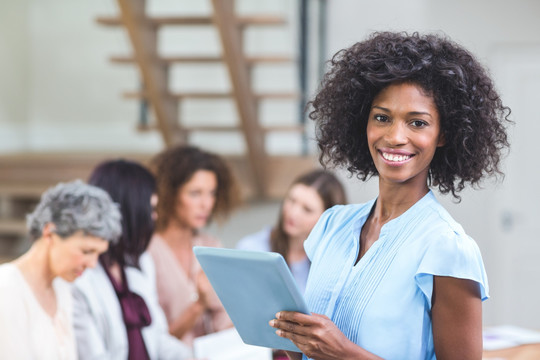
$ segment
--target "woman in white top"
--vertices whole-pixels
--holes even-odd
[[[110,241],[115,240],[121,232],[119,211],[107,193],[102,190],[79,181],[68,183],[62,183],[44,193],[34,212],[28,216],[27,220],[32,246],[26,253],[12,262],[0,266],[0,358],[23,360],[27,359],[58,360],[76,359],[76,346],[72,326],[72,308],[71,295],[68,283],[73,281],[83,273],[86,268],[95,266],[99,255],[107,250]]]
[[[268,226],[256,233],[248,235],[239,241],[236,247],[239,249],[261,251],[273,251],[282,254],[289,266],[299,288],[303,292],[305,288],[310,267],[310,262],[304,250],[304,242],[319,218],[325,210],[339,204],[346,204],[345,192],[339,180],[329,171],[318,169],[301,175],[295,179],[288,190],[282,205],[277,224],[273,226]]]
[[[135,162],[123,160],[112,160],[103,163],[96,167],[90,176],[89,183],[107,191],[115,202],[119,204],[122,216],[122,234],[118,242],[110,246],[107,252],[101,255],[97,267],[88,271],[74,283],[74,322],[79,356],[79,360],[166,359],[179,360],[191,356],[189,349],[179,340],[169,334],[166,320],[158,301],[154,263],[146,250],[153,232],[153,224],[151,200],[156,188],[155,179],[147,169]]]

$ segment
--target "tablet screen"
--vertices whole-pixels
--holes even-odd
[[[296,311],[309,314],[307,306],[283,257],[277,253],[195,246],[193,250],[201,266],[226,310],[243,341],[248,344],[278,349],[301,352],[289,339],[282,338],[275,334],[275,329],[268,324],[278,311]]]

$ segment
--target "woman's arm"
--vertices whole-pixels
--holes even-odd
[[[176,320],[169,325],[169,332],[173,335],[180,339],[194,327],[200,317],[207,309],[211,309],[211,297],[212,287],[203,271],[200,271],[196,280],[198,297]],[[215,329],[219,331],[223,329]]]
[[[174,321],[169,325],[169,332],[176,337],[180,339],[188,332],[192,329],[199,318],[205,310],[205,306],[200,299],[194,302]]]
[[[275,333],[282,337],[290,339],[303,353],[310,358],[317,360],[373,360],[381,358],[356,345],[347,338],[328,317],[318,314],[308,315],[296,312],[288,312],[284,311],[276,314],[277,319],[271,320],[270,325],[278,329]],[[288,353],[289,357],[294,360],[299,359],[295,353]]]
[[[434,343],[437,360],[454,359],[466,360],[471,359],[478,360],[482,359],[482,305],[478,283],[471,280],[461,279],[450,277],[434,276],[433,285],[432,310],[432,316]]]

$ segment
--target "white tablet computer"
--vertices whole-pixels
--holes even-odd
[[[290,340],[282,338],[275,334],[275,329],[268,324],[278,311],[295,311],[309,314],[307,306],[283,257],[277,253],[195,246],[193,250],[200,264],[245,344],[301,352]]]

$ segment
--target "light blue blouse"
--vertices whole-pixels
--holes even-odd
[[[431,318],[431,303],[434,275],[468,279],[478,282],[482,300],[488,299],[488,282],[480,252],[476,244],[440,204],[431,191],[400,216],[386,223],[381,229],[379,238],[355,266],[359,250],[360,232],[376,200],[360,205],[338,205],[326,211],[321,217],[305,243],[306,252],[312,262],[305,295],[311,312],[327,315],[352,342],[385,359],[435,359]]]
[[[268,252],[271,251],[270,238],[272,228],[271,226],[267,226],[260,231],[246,236],[239,241],[236,246],[237,249]],[[289,264],[289,268],[302,294],[305,290],[305,289],[311,263],[307,256],[305,259]]]

